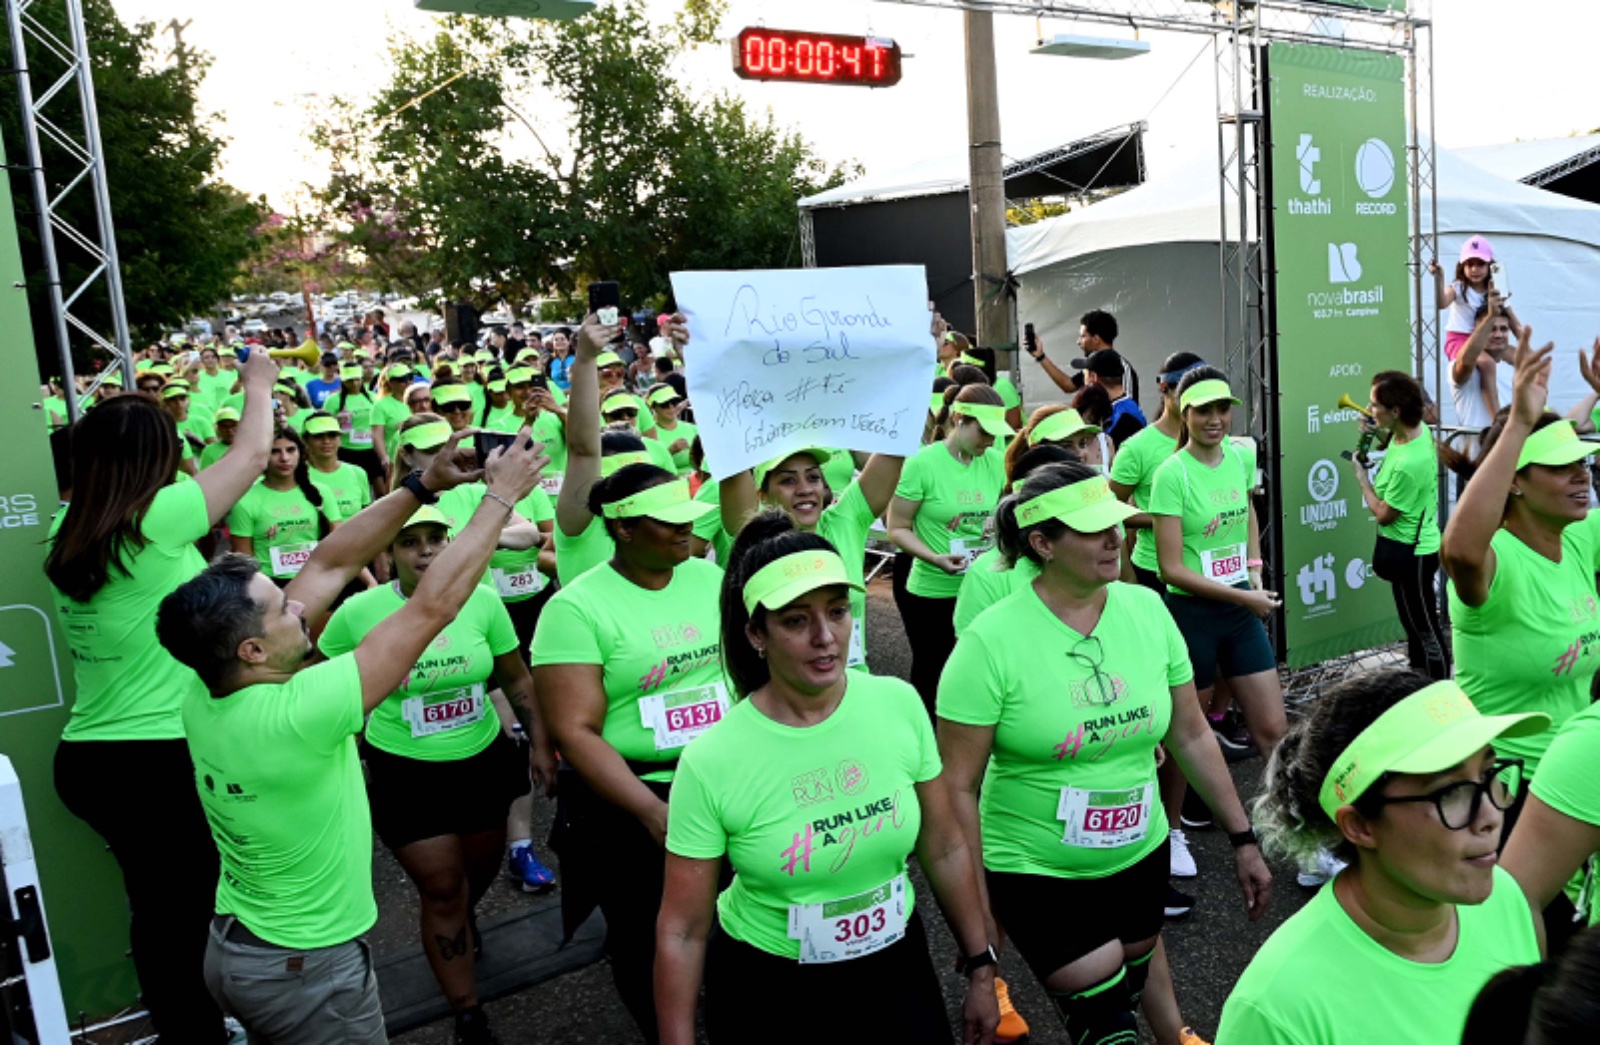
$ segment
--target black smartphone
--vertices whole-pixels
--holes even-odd
[[[549,387],[548,379],[546,375],[542,373],[536,373],[532,378],[530,383],[532,387],[539,388],[548,391]]]
[[[486,462],[493,451],[498,448],[508,447],[514,443],[517,437],[516,433],[507,433],[495,431],[479,431],[474,434],[474,445],[477,461],[480,467]]]
[[[1024,340],[1026,350],[1030,356],[1037,355],[1038,350],[1037,345],[1037,339],[1034,325],[1030,322],[1025,324],[1024,333]]]
[[[602,315],[602,310],[611,309],[609,323],[616,323],[616,312],[620,306],[620,287],[616,281],[600,281],[588,285],[588,297],[589,311],[598,316]]]

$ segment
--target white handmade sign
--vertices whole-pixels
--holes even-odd
[[[911,456],[918,450],[935,362],[925,271],[921,265],[871,267],[674,273],[672,279],[677,306],[687,317],[691,340],[686,353],[686,379],[710,473],[718,480],[784,454],[812,446]]]

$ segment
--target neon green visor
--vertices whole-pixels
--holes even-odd
[[[432,395],[436,408],[458,403],[471,403],[471,395],[466,385],[443,385],[434,387]]]
[[[981,369],[984,365],[983,361],[965,352],[961,352],[956,358],[955,363],[977,367]]]
[[[1580,439],[1571,420],[1563,419],[1542,428],[1528,436],[1518,460],[1517,471],[1531,464],[1553,467],[1562,467],[1596,453],[1596,447]]]
[[[601,477],[608,477],[622,468],[632,464],[650,464],[654,462],[651,457],[646,451],[633,451],[629,452],[616,453],[601,458]]]
[[[224,407],[217,410],[213,418],[213,424],[220,424],[226,422],[232,422],[236,423],[240,421],[240,414],[238,410],[230,407]]]
[[[774,458],[753,468],[753,481],[758,490],[762,488],[768,475],[791,457],[803,455],[810,456],[819,468],[832,459],[833,453],[827,449],[810,447],[799,450]]]
[[[101,384],[110,386],[119,387],[123,387],[123,378],[120,371],[113,371],[105,376],[102,380]]]
[[[1234,396],[1225,380],[1211,379],[1197,382],[1183,393],[1180,399],[1180,409],[1185,410],[1197,406],[1203,406],[1213,402],[1224,401],[1239,405],[1242,401]]]
[[[716,509],[714,505],[692,499],[687,478],[653,486],[617,501],[603,505],[603,515],[607,518],[625,518],[646,517],[671,525],[687,524]]]
[[[303,433],[307,436],[313,436],[335,434],[342,434],[340,422],[333,416],[310,417],[304,424]]]
[[[943,392],[935,392],[930,394],[929,407],[929,412],[936,415],[940,413],[944,407],[944,396]]]
[[[515,385],[530,384],[535,376],[535,371],[526,367],[514,367],[506,373],[505,378],[508,385]]]
[[[1099,533],[1121,523],[1137,513],[1137,509],[1117,499],[1104,476],[1093,477],[1025,500],[1016,508],[1016,520],[1019,528],[1025,529],[1051,518],[1059,521],[1075,532],[1087,534]]]
[[[596,359],[596,365],[597,369],[602,369],[609,366],[620,366],[624,365],[622,359],[615,352],[607,351],[602,351]]]
[[[340,368],[340,375],[341,381],[361,381],[364,376],[364,371],[362,367],[358,365],[345,365]]]
[[[1080,432],[1099,433],[1101,429],[1084,421],[1077,410],[1069,408],[1047,416],[1028,433],[1028,443],[1030,447],[1043,442],[1053,442],[1063,440]]]
[[[398,440],[400,446],[414,448],[428,452],[434,451],[445,444],[451,436],[452,430],[448,422],[438,421],[416,425],[399,433]]]
[[[669,403],[677,398],[676,390],[669,386],[661,386],[650,391],[646,397],[646,403],[653,405]]]
[[[1455,767],[1501,736],[1524,737],[1544,732],[1551,724],[1550,716],[1539,712],[1491,716],[1480,715],[1465,692],[1452,680],[1434,683],[1398,702],[1358,735],[1333,763],[1320,789],[1319,803],[1331,820],[1340,807],[1355,802],[1386,773],[1432,774]]]
[[[783,556],[758,570],[744,585],[742,595],[747,613],[753,614],[757,604],[775,612],[807,593],[823,587],[840,586],[863,593],[866,588],[848,577],[842,558],[833,551],[817,549]]]
[[[489,392],[494,393],[504,393],[507,389],[507,380],[503,379],[497,379],[487,382],[486,387]]]
[[[385,372],[385,378],[390,381],[411,379],[415,374],[415,370],[407,364],[397,364],[389,367]]]
[[[180,379],[167,382],[161,390],[162,398],[169,399],[189,396],[191,391],[188,382]]]
[[[996,438],[1005,438],[1014,435],[1015,431],[1005,420],[1006,407],[1000,406],[962,402],[958,401],[951,406],[952,413],[972,418],[987,432]]]

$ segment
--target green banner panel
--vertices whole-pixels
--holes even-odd
[[[1377,524],[1364,505],[1350,465],[1340,454],[1356,448],[1358,414],[1337,405],[1343,393],[1365,407],[1372,377],[1383,369],[1410,370],[1409,214],[1403,70],[1401,58],[1324,46],[1275,44],[1269,48],[1269,120],[1282,502],[1282,580],[1289,665],[1300,667],[1398,639],[1402,634],[1389,587],[1370,571]]]
[[[0,444],[8,448],[7,462],[0,480],[0,659],[0,751],[11,759],[21,782],[66,1009],[75,1020],[81,1012],[91,1021],[137,1004],[137,981],[127,951],[128,908],[120,872],[102,840],[60,804],[53,783],[53,756],[73,698],[70,653],[56,620],[48,584],[42,570],[46,530],[59,502],[44,413],[39,404],[39,379],[9,180],[0,177],[0,328],[10,332],[0,343],[0,369],[11,376],[15,391],[0,397]]]

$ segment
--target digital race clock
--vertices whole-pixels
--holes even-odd
[[[818,33],[751,27],[743,30],[734,41],[734,62],[736,74],[745,79],[799,83],[815,83],[883,87],[897,84],[901,77],[901,49],[894,41],[882,38]]]

